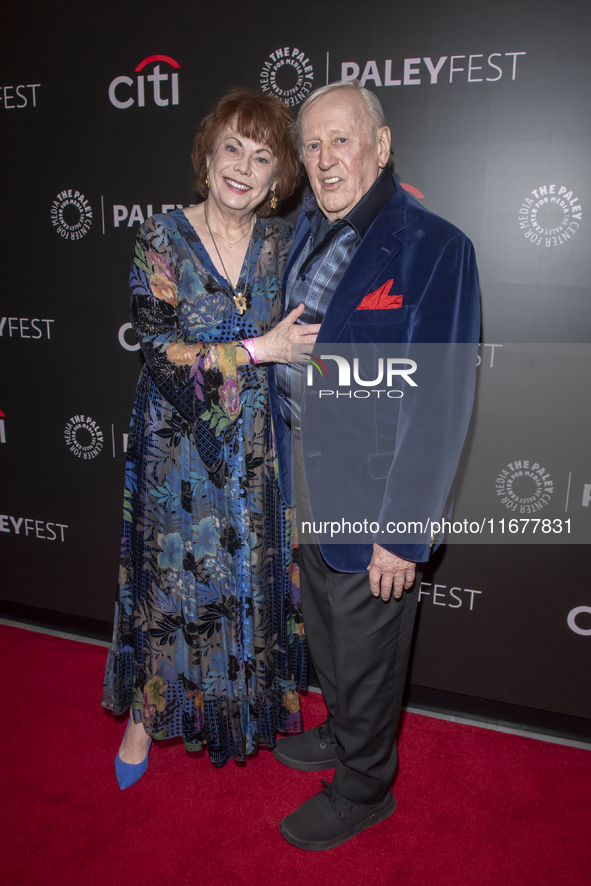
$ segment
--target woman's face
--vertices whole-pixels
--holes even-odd
[[[210,196],[220,208],[242,213],[253,212],[265,199],[276,183],[276,160],[266,144],[256,142],[238,133],[231,122],[220,131],[213,152],[207,159],[210,191]]]

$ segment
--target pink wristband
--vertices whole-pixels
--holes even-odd
[[[256,353],[254,341],[253,339],[246,339],[241,342],[244,348],[246,349],[254,364],[258,364]]]

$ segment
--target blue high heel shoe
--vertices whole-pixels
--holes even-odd
[[[151,737],[144,760],[137,764],[129,764],[122,761],[119,755],[119,750],[115,759],[115,770],[117,781],[121,790],[124,790],[138,781],[146,771],[148,766],[148,756],[152,741]],[[128,721],[124,735],[124,739],[129,725]]]

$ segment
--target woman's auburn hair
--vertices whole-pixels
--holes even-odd
[[[194,172],[194,183],[199,194],[205,198],[209,194],[206,183],[207,171],[207,159],[213,152],[217,138],[225,125],[232,123],[237,133],[269,148],[277,162],[276,186],[275,195],[279,201],[284,200],[295,191],[301,176],[301,164],[295,147],[293,135],[293,118],[286,105],[276,97],[252,92],[244,89],[234,89],[221,98],[203,120],[195,137],[191,156]],[[271,198],[271,193],[256,210],[260,216],[267,217],[273,214],[270,204]]]

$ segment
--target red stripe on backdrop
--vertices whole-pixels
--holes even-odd
[[[288,771],[265,750],[245,765],[231,764],[215,770],[205,755],[192,759],[177,742],[153,745],[147,775],[124,793],[117,787],[112,766],[124,726],[98,707],[106,649],[0,625],[5,664],[3,684],[4,738],[3,795],[4,881],[11,886],[54,883],[64,886],[107,883],[116,886],[151,883],[232,886],[344,884],[420,886],[580,886],[588,881],[591,808],[591,755],[586,751],[409,714],[405,716],[400,744],[401,770],[394,789],[399,803],[395,815],[336,849],[322,853],[303,852],[286,843],[277,830],[277,822],[320,788],[320,774]],[[321,698],[312,693],[302,701],[307,727],[322,721],[325,714]]]
[[[158,61],[163,61],[169,64],[174,68],[180,69],[180,64],[173,59],[167,55],[156,54],[148,57],[143,60],[136,66],[135,71],[137,72],[142,71],[144,67],[153,62]]]
[[[400,182],[402,188],[403,188],[414,196],[419,199],[424,199],[425,196],[419,189],[412,185]]]

